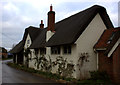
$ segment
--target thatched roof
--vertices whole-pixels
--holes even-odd
[[[113,26],[110,20],[105,8],[97,5],[96,5],[94,6],[93,6],[85,10],[80,12],[65,19],[55,24],[55,28],[56,32],[48,41],[46,45],[49,46],[54,46],[58,45],[71,44],[75,42],[79,37],[82,33],[87,27],[92,20],[95,16],[98,12],[99,13],[104,23],[107,28],[113,28]]]
[[[22,51],[23,49],[24,44],[23,40],[19,42],[13,49],[8,52],[10,53],[18,53]]]
[[[21,41],[9,52],[12,53],[18,53],[23,50],[26,39],[28,34],[30,35],[32,42],[33,44],[34,41],[40,33],[41,33],[42,29],[30,26],[31,27],[26,28],[25,31],[22,41]]]
[[[40,34],[38,36],[34,41],[30,47],[28,48],[38,48],[45,47],[46,41],[46,35],[47,29],[42,29]]]
[[[56,23],[55,26],[55,33],[48,41],[47,43],[46,40],[46,36],[47,28],[43,29],[39,29],[35,27],[31,27],[31,26],[26,29],[24,34],[23,41],[22,39],[23,45],[24,45],[26,38],[28,34],[29,33],[32,40],[32,46],[31,44],[30,48],[40,48],[46,46],[54,46],[58,45],[73,44],[79,37],[82,33],[87,27],[92,20],[96,15],[98,13],[99,13],[105,25],[108,29],[110,28],[114,28],[110,20],[105,8],[97,5],[95,5],[85,10],[80,12],[65,19]],[[20,47],[18,43],[17,47]],[[22,46],[20,49],[23,48]],[[14,48],[13,49],[14,51]]]
[[[26,39],[28,34],[28,32],[31,38],[32,42],[37,38],[40,33],[41,33],[42,29],[36,27],[30,26],[29,27],[25,29],[25,32],[23,38],[24,42]]]

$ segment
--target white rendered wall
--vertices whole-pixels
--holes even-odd
[[[26,48],[27,49],[32,43],[31,39],[29,34],[28,33],[25,43],[24,48],[24,53]],[[25,65],[26,58],[24,55],[24,63]],[[29,44],[28,42],[29,39]],[[30,56],[30,55],[29,54],[29,56]]]
[[[56,58],[59,56],[63,57],[65,60],[67,58],[68,63],[69,63],[73,62],[71,63],[75,64],[76,58],[74,57],[78,56],[76,54],[77,50],[76,52],[76,45],[74,44],[75,45],[71,45],[72,50],[71,48],[71,54],[64,54],[63,51],[63,46],[59,47],[61,48],[60,53],[61,54],[51,54],[51,48],[50,47],[46,47],[50,49],[49,50],[50,53],[45,55],[47,58],[48,59],[50,58],[48,57],[49,55],[52,61],[56,61]],[[58,71],[58,67],[56,65],[56,67],[52,69],[52,73],[56,73]],[[76,76],[75,71],[72,76],[76,78]],[[76,68],[75,67],[75,69],[76,69]]]
[[[106,28],[106,25],[105,27],[104,23],[101,18],[99,14],[97,14],[87,27],[81,35],[76,42],[77,46],[76,45],[77,49],[77,54],[76,58],[78,58],[75,60],[78,60],[79,57],[77,57],[81,55],[81,53],[88,53],[89,57],[89,59],[88,57],[89,62],[86,62],[84,63],[82,68],[81,69],[81,73],[82,73],[81,77],[86,78],[90,76],[89,73],[89,71],[93,71],[97,70],[97,54],[94,52],[93,47],[96,43],[102,34],[103,32]],[[78,74],[75,74],[79,77],[80,74],[79,73],[79,70],[77,70],[78,72],[75,72]]]
[[[32,43],[31,39],[29,34],[28,33],[25,43],[24,48],[27,49]],[[29,39],[29,45],[27,42]]]

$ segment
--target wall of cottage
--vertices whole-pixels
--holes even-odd
[[[24,52],[25,54],[25,50],[32,44],[32,41],[29,34],[28,33],[25,43],[24,48]],[[27,61],[27,56],[24,55],[24,65],[26,65]],[[28,61],[28,65],[30,68],[31,66],[29,63],[32,63]],[[28,58],[32,57],[30,56],[32,55],[28,54]],[[30,50],[31,50],[31,49],[30,48]]]
[[[90,76],[89,71],[93,71],[97,70],[97,54],[94,52],[93,47],[96,43],[102,34],[103,32],[106,28],[106,27],[99,14],[97,14],[87,27],[81,35],[76,42],[76,47],[77,51],[76,54],[77,52],[76,60],[78,60],[81,55],[81,54],[86,53],[88,54],[87,61],[87,63],[85,60],[83,66],[79,69],[81,70],[77,69],[76,71],[76,74],[77,78],[84,79],[89,78]],[[76,63],[77,66],[77,61],[75,61]]]
[[[51,48],[49,47],[46,48],[50,50],[47,52],[50,52],[50,53],[45,55],[48,59],[50,55],[50,57],[52,61],[52,62],[57,60],[55,59],[60,56],[61,57],[63,57],[63,59],[67,59],[67,62],[65,63],[70,63],[75,65],[76,59],[76,55],[77,57],[76,52],[77,52],[76,49],[76,44],[72,44],[74,45],[71,45],[71,49],[72,47],[71,52],[70,54],[64,54],[64,47],[62,46],[60,46],[60,54],[51,54],[51,50]],[[57,73],[58,71],[58,65],[54,67],[51,72],[53,73]],[[75,78],[76,78],[76,76],[75,72],[71,75]],[[76,68],[75,67],[75,69],[76,69]]]

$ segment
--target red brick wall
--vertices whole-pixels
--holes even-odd
[[[101,71],[106,71],[110,77],[114,82],[120,83],[120,45],[119,45],[110,57],[108,57],[104,55],[104,51],[99,51],[98,54],[99,58],[98,56],[99,67],[98,70]]]
[[[9,54],[5,53],[0,53],[0,57],[1,56],[5,58],[7,58],[7,55]]]
[[[99,51],[98,54],[99,58],[98,56],[98,63],[99,61],[98,68],[99,66],[98,70],[101,71],[106,71],[108,74],[110,78],[112,78],[112,74],[113,70],[112,67],[113,69],[112,64],[112,59],[113,61],[112,57],[108,57],[104,55],[104,51]]]
[[[114,52],[113,55],[113,76],[115,81],[120,83],[120,44]]]

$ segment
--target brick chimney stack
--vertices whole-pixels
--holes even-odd
[[[49,30],[53,32],[55,28],[55,12],[53,10],[52,4],[50,7],[50,11],[48,13],[48,32]]]
[[[40,28],[44,28],[43,20],[41,20]]]

